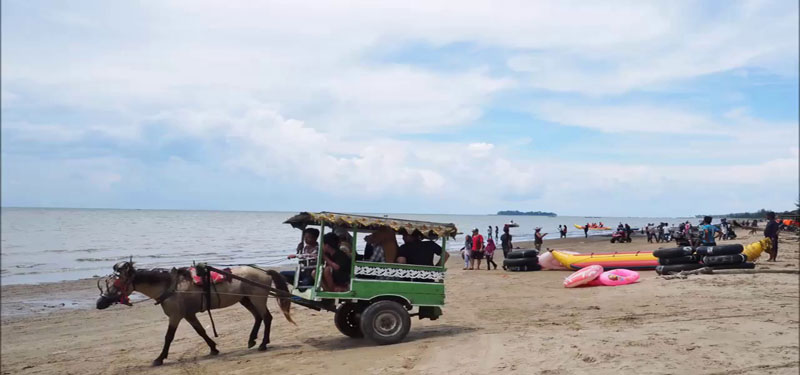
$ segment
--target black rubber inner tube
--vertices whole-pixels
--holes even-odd
[[[686,256],[679,257],[663,258],[659,258],[659,265],[667,265],[688,264],[699,263],[699,259],[694,255],[690,255]]]
[[[672,258],[679,257],[688,256],[693,254],[693,249],[688,246],[683,247],[679,247],[663,249],[658,249],[653,251],[653,255],[660,258]]]
[[[740,244],[729,244],[731,245],[707,246],[701,246],[697,247],[696,252],[698,255],[707,256],[728,255],[732,255],[739,254],[744,250],[744,246]]]
[[[755,267],[755,263],[742,263],[738,264],[718,265],[717,265],[710,267],[715,270],[722,269],[754,269]]]
[[[521,266],[507,267],[506,270],[513,272],[537,271],[541,270],[541,266],[539,264],[536,264],[532,265],[525,265]]]
[[[738,264],[745,263],[747,259],[746,255],[742,254],[736,254],[734,255],[729,255],[707,256],[703,257],[703,263],[708,266],[723,265],[733,265]]]
[[[538,258],[518,258],[514,259],[504,259],[503,265],[507,267],[514,267],[529,266],[538,265]]]
[[[682,271],[686,271],[698,269],[704,267],[704,265],[695,263],[697,264],[685,264],[669,265],[665,265],[657,266],[655,270],[656,270],[657,274],[662,275],[667,275],[672,273],[676,273]]]
[[[539,253],[535,250],[516,250],[508,253],[507,259],[533,258],[537,258]]]

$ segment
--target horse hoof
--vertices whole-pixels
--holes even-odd
[[[265,351],[267,350],[267,346],[265,345],[261,345],[260,347],[259,345],[258,351]]]
[[[248,341],[248,348],[251,348],[255,346],[256,345],[256,341],[254,340],[252,341]]]
[[[161,366],[163,363],[163,359],[157,359],[152,362],[152,366]]]
[[[215,350],[210,351],[210,354],[208,355],[214,356],[218,355],[220,353],[219,351],[215,349]]]

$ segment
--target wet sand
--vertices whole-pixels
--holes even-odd
[[[564,289],[561,284],[568,271],[550,271],[513,273],[496,270],[463,271],[460,257],[453,255],[448,263],[447,300],[443,316],[437,321],[412,319],[412,329],[406,340],[400,344],[378,347],[342,336],[333,325],[333,314],[292,307],[292,314],[298,326],[289,324],[278,311],[274,301],[268,302],[274,316],[271,346],[267,353],[245,348],[253,317],[241,306],[215,311],[214,317],[220,337],[215,339],[222,354],[210,358],[207,346],[185,322],[180,325],[164,367],[149,367],[160,351],[168,319],[151,300],[128,307],[119,305],[103,311],[81,308],[93,305],[97,292],[94,279],[32,286],[3,286],[2,309],[20,309],[18,314],[2,314],[2,374],[103,373],[175,374],[258,373],[305,374],[489,374],[500,373],[539,374],[651,374],[797,374],[800,357],[800,299],[798,274],[712,275],[691,276],[686,279],[664,280],[651,271],[643,271],[640,283],[626,286]],[[673,245],[647,244],[645,239],[637,237],[632,244],[610,244],[606,236],[545,241],[544,247],[577,251],[650,250]],[[798,269],[798,242],[784,237],[779,263],[766,263],[764,254],[756,269]],[[734,242],[749,243],[761,238],[744,234]],[[30,301],[42,302],[43,307],[31,315]],[[204,325],[210,327],[207,315],[199,316]],[[75,308],[59,303],[73,303],[78,298]]]

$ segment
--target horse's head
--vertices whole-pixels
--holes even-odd
[[[136,272],[132,261],[125,261],[117,263],[113,267],[114,273],[105,279],[98,280],[98,288],[100,289],[101,295],[97,301],[96,305],[97,309],[104,309],[113,304],[120,303],[131,306],[129,296],[133,291],[133,282]],[[100,284],[101,280],[105,281],[106,287],[104,291]]]

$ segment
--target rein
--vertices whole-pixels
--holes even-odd
[[[128,289],[128,283],[124,283],[118,278],[114,281],[113,285],[120,293],[119,303],[127,305],[132,306],[129,296]]]

